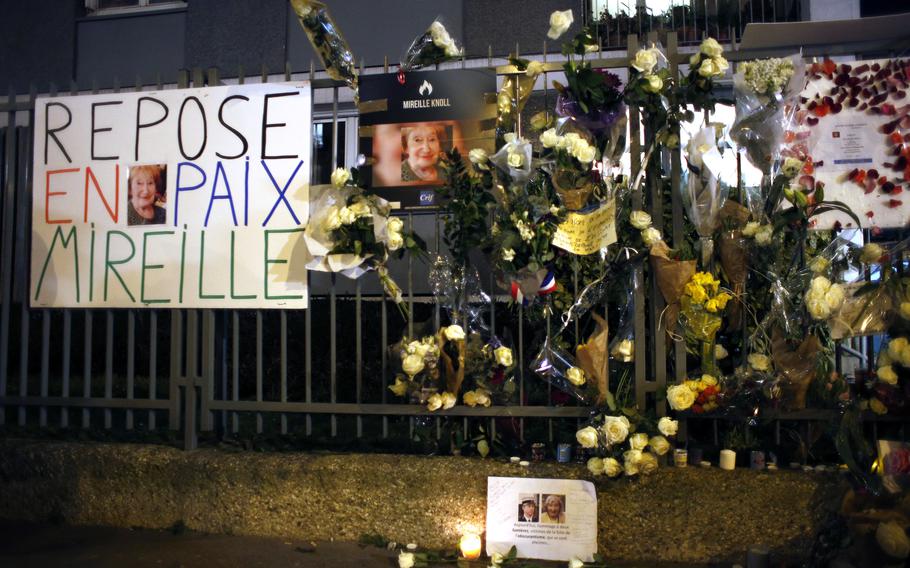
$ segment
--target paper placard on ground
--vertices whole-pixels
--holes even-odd
[[[585,255],[592,254],[616,242],[617,238],[615,224],[615,200],[610,200],[594,211],[582,213],[570,212],[566,221],[559,226],[552,240],[553,245],[578,255]]]
[[[488,477],[486,532],[486,552],[490,557],[495,553],[507,554],[513,545],[517,548],[517,557],[559,561],[568,561],[573,557],[592,562],[597,550],[597,500],[594,485],[588,481],[551,479]],[[560,506],[557,514],[557,502]]]

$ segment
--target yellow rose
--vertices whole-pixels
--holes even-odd
[[[395,395],[400,396],[405,396],[407,389],[407,383],[402,381],[400,377],[396,377],[394,384],[388,387]]]
[[[878,378],[882,381],[890,385],[896,385],[898,381],[898,378],[892,366],[888,365],[883,367],[878,368],[877,373]]]
[[[427,409],[432,412],[437,410],[442,407],[443,403],[442,396],[437,393],[429,396],[427,400]]]
[[[694,392],[698,392],[700,387],[701,383],[700,381],[692,380],[686,380],[683,384],[688,388]]]
[[[910,320],[910,302],[901,302],[900,307],[900,315],[902,318]]]
[[[910,345],[905,337],[898,337],[891,340],[888,345],[888,355],[895,361],[902,361],[902,353],[907,350]]]
[[[724,310],[728,302],[732,299],[731,295],[723,291],[714,298],[717,303],[719,309]]]
[[[402,368],[407,375],[412,378],[424,369],[425,365],[423,357],[415,353],[406,356],[402,363]]]
[[[623,472],[623,466],[619,462],[619,461],[613,458],[603,458],[604,473],[611,478],[616,477]]]
[[[667,400],[673,410],[682,411],[689,409],[695,401],[696,395],[694,391],[685,385],[673,385],[667,389]]]
[[[594,427],[588,426],[576,432],[576,438],[579,444],[580,445],[585,448],[593,448],[597,447],[598,439],[598,431]]]
[[[662,436],[655,436],[649,439],[649,444],[653,452],[658,455],[661,456],[665,455],[670,449],[670,445],[667,439]]]
[[[653,473],[658,469],[658,464],[656,456],[654,454],[647,452],[643,452],[639,460],[638,467],[641,474],[646,475]]]
[[[604,472],[604,464],[602,459],[597,457],[593,457],[588,460],[586,465],[589,472],[596,476],[602,475]]]
[[[513,354],[511,349],[504,346],[500,346],[494,350],[494,355],[496,362],[500,365],[504,367],[511,367],[513,364]]]
[[[462,340],[466,337],[464,329],[458,324],[453,324],[445,328],[444,334],[447,339],[453,341]]]
[[[631,476],[639,473],[639,465],[642,458],[642,454],[641,450],[629,450],[623,453],[624,463],[624,468],[626,475]]]
[[[566,373],[566,377],[570,383],[576,386],[581,386],[585,384],[586,380],[585,373],[581,368],[575,367],[570,367]]]
[[[486,407],[490,407],[492,403],[491,394],[488,390],[478,388],[475,391],[475,396],[476,404],[480,406]]]
[[[630,436],[629,440],[630,448],[634,450],[642,450],[648,445],[649,439],[647,434],[643,433],[637,433]]]
[[[650,247],[663,239],[661,233],[657,228],[650,227],[641,231],[641,235],[643,242],[645,246]]]
[[[477,405],[477,399],[475,391],[468,391],[463,394],[463,400],[464,404],[470,407],[473,407]]]
[[[441,396],[443,409],[449,409],[455,406],[457,402],[457,397],[452,393],[448,392],[444,392]]]
[[[705,304],[705,308],[709,313],[714,313],[718,311],[718,304],[717,300],[712,298],[708,300]]]
[[[703,374],[701,378],[701,382],[707,386],[716,386],[718,383],[717,379],[713,376],[709,374]]]
[[[884,415],[888,412],[887,408],[880,400],[876,398],[872,398],[869,402],[869,406],[872,411],[876,414],[880,415]]]
[[[704,288],[700,285],[693,282],[688,282],[684,288],[684,293],[692,299],[695,303],[702,304],[707,298],[707,294]]]
[[[896,559],[906,559],[910,554],[910,539],[908,539],[905,529],[895,521],[891,521],[886,523],[880,523],[875,534],[876,540],[883,552],[889,556]]]

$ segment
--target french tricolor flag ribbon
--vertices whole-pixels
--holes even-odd
[[[512,281],[511,284],[510,294],[512,298],[516,303],[520,303],[524,306],[527,306],[529,304],[528,299],[524,298],[523,294],[520,289],[519,285],[517,281]]]
[[[549,271],[546,276],[543,280],[538,290],[537,295],[540,296],[544,296],[555,292],[557,288],[557,284],[556,280],[555,275],[552,271]]]

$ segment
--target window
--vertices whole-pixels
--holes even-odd
[[[187,3],[186,0],[85,0],[85,5],[88,12],[95,15],[105,15],[134,12],[138,11],[181,8],[185,8]]]

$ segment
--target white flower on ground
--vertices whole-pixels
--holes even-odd
[[[568,30],[574,20],[572,10],[559,11],[554,11],[550,16],[549,22],[550,26],[547,34],[548,38],[555,40]]]
[[[628,437],[631,425],[628,419],[624,416],[606,416],[602,428],[608,445],[614,445],[624,442]]]
[[[649,442],[649,436],[645,433],[635,433],[630,436],[629,440],[630,448],[634,450],[644,450],[647,446]]]
[[[581,560],[575,557],[574,557],[569,560],[568,568],[583,568],[585,563]]]
[[[342,168],[336,168],[331,175],[331,181],[332,185],[338,188],[343,187],[351,178],[351,174],[349,170]]]
[[[678,430],[678,421],[673,419],[669,417],[661,417],[658,423],[658,429],[664,436],[671,437],[676,435]]]
[[[654,453],[660,456],[664,455],[670,450],[670,445],[667,439],[662,436],[655,436],[649,439],[649,444],[651,448]]]
[[[651,226],[652,222],[652,217],[646,211],[637,210],[630,213],[630,222],[633,227],[639,230],[644,230]]]
[[[415,561],[415,557],[414,553],[406,552],[401,551],[398,557],[398,562],[399,568],[413,568]]]
[[[603,462],[604,468],[604,473],[611,478],[616,477],[623,472],[623,467],[621,463],[617,460],[613,458],[604,458]]]
[[[646,475],[653,473],[658,469],[658,464],[656,456],[649,452],[643,452],[639,460],[638,467],[641,474]]]
[[[576,432],[576,438],[579,444],[580,445],[585,448],[594,448],[597,446],[598,436],[598,432],[594,427],[588,426]]]
[[[624,468],[626,475],[631,476],[639,473],[639,468],[642,458],[642,450],[629,450],[623,453],[624,463]]]
[[[587,468],[593,475],[598,476],[604,474],[604,464],[602,459],[597,457],[593,457],[588,460],[586,464]]]

